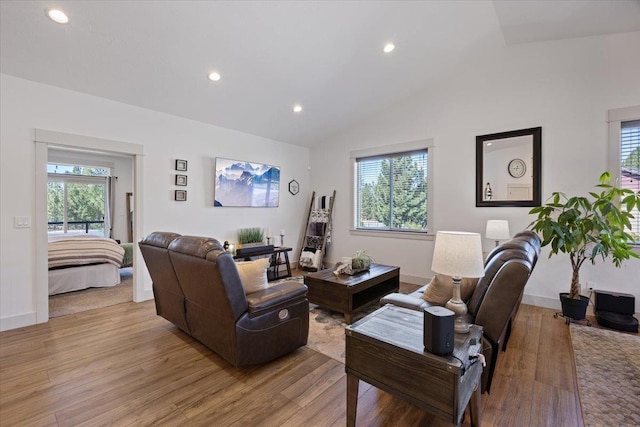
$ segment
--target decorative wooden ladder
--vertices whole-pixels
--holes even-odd
[[[322,265],[324,262],[324,258],[326,254],[327,243],[327,239],[332,227],[332,213],[336,193],[335,189],[329,199],[328,208],[318,208],[316,205],[316,195],[315,190],[312,195],[307,217],[307,222],[304,230],[302,234],[301,243],[299,249],[299,254],[298,259],[299,261],[305,248],[312,248],[322,253]],[[299,268],[310,271],[316,271],[319,269],[301,266],[299,262]],[[320,264],[320,269],[323,267]]]

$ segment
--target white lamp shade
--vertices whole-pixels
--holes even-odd
[[[505,240],[510,238],[509,225],[508,220],[488,220],[486,224],[486,229],[485,238],[493,240]]]
[[[475,233],[448,231],[437,231],[431,269],[436,273],[452,276],[459,277],[475,278],[484,276],[484,268],[481,238],[480,234]]]

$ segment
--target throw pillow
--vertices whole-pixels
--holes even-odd
[[[243,261],[235,263],[246,295],[248,294],[268,288],[267,270],[270,262],[268,258],[261,258],[251,261]]]
[[[423,299],[433,304],[444,306],[449,299],[451,299],[453,292],[453,281],[451,277],[446,275],[436,274],[426,288],[422,296]],[[461,299],[466,302],[471,296],[479,279],[477,278],[462,278],[461,283]]]

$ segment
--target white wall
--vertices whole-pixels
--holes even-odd
[[[401,275],[426,279],[431,276],[432,241],[357,236],[349,234],[349,150],[430,138],[434,139],[434,191],[429,201],[435,204],[435,230],[455,229],[484,233],[486,219],[508,219],[512,233],[525,229],[532,219],[526,208],[475,207],[475,137],[479,135],[542,126],[542,197],[544,201],[554,191],[585,193],[590,190],[607,166],[607,109],[640,104],[640,55],[636,55],[640,44],[640,32],[504,47],[489,55],[470,59],[430,88],[339,134],[312,150],[312,186],[319,189],[339,188],[336,210],[334,242],[328,258],[337,260],[359,249],[369,249],[378,262],[401,266]],[[559,308],[558,293],[569,289],[571,272],[568,257],[561,256],[548,260],[546,247],[525,291],[525,302]],[[632,293],[636,296],[636,312],[640,306],[640,261],[632,260],[619,270],[609,264],[585,265],[582,270],[582,282],[593,281],[596,288]],[[492,242],[484,238],[484,250],[490,250]]]
[[[299,233],[303,226],[310,195],[309,156],[308,149],[144,109],[5,75],[0,75],[0,163],[0,210],[1,214],[0,271],[0,330],[8,329],[33,323],[35,306],[34,271],[36,265],[34,228],[18,229],[13,226],[13,216],[34,216],[35,156],[34,132],[36,128],[144,145],[143,192],[140,202],[144,205],[144,235],[157,230],[173,231],[183,234],[203,235],[233,241],[239,228],[253,226],[288,230],[285,243],[294,247],[293,258],[296,258]],[[281,183],[280,204],[279,208],[213,208],[214,161],[216,156],[271,164],[281,166]],[[173,197],[175,173],[174,164],[176,158],[188,160],[188,201],[175,203]],[[287,191],[287,183],[294,178],[300,183],[300,193],[295,197]],[[146,275],[145,289],[150,289],[151,283]]]

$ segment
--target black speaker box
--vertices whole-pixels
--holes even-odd
[[[634,295],[623,293],[595,290],[594,292],[595,296],[594,307],[594,311],[605,311],[615,313],[630,315],[634,315],[635,303],[635,299]]]
[[[438,306],[424,308],[424,342],[425,350],[440,356],[451,355],[454,348],[454,321],[455,313],[447,308]]]

